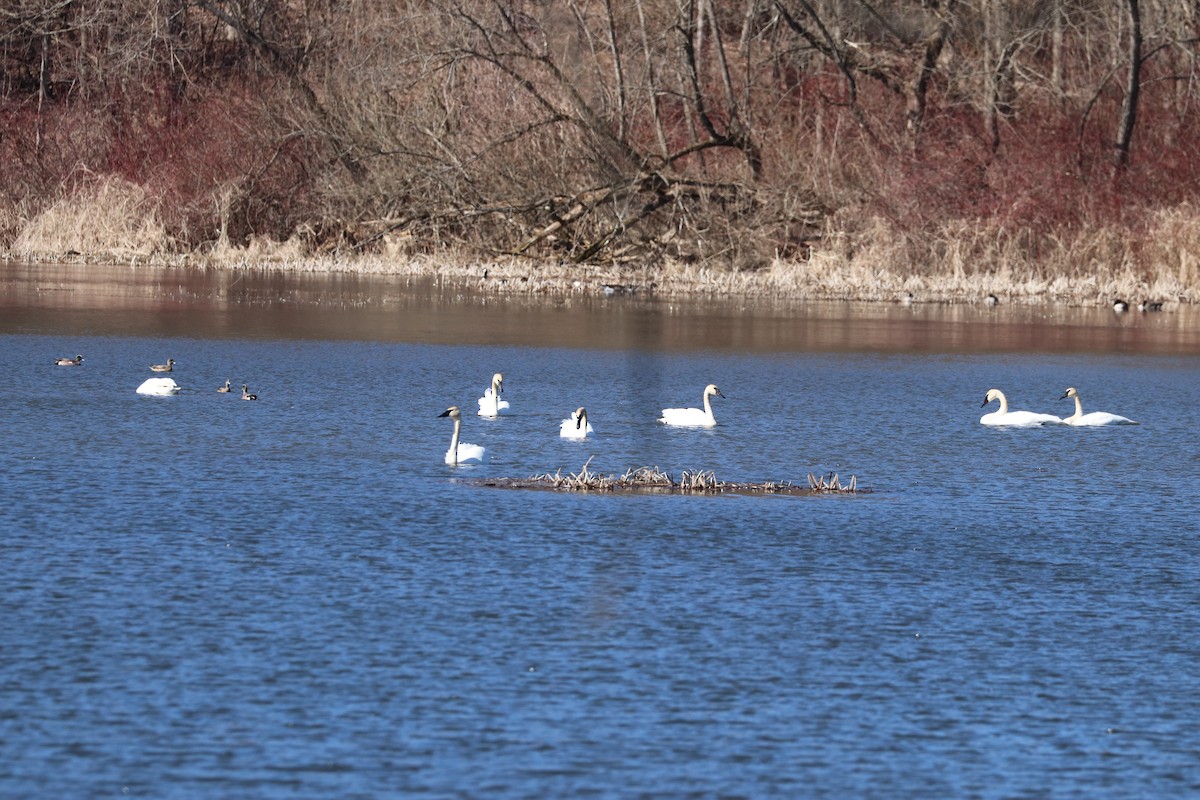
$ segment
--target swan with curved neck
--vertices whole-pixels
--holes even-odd
[[[1080,396],[1074,387],[1068,387],[1060,399],[1073,398],[1075,403],[1075,411],[1073,415],[1061,419],[1066,424],[1079,427],[1112,425],[1117,424],[1139,424],[1134,421],[1125,417],[1105,412],[1094,412],[1087,414],[1083,413]]]
[[[980,419],[981,424],[993,426],[1016,426],[1029,427],[1050,424],[1062,424],[1062,420],[1055,415],[1038,413],[1026,411],[1009,411],[1006,397],[999,389],[988,389],[981,407],[986,406],[997,399],[1001,405],[997,411],[983,415]]]
[[[716,423],[712,410],[710,399],[712,396],[725,397],[715,384],[709,384],[705,389],[702,397],[703,409],[695,408],[671,408],[663,409],[659,421],[670,426],[691,427],[714,427]]]
[[[478,416],[491,417],[498,417],[501,412],[510,409],[509,402],[501,399],[504,378],[503,374],[498,372],[493,375],[491,384],[478,401],[479,407]]]
[[[455,422],[450,447],[445,455],[445,464],[453,466],[463,463],[482,463],[487,449],[478,445],[466,443],[460,443],[461,423],[461,412],[458,406],[452,406],[437,416],[442,417],[448,417]]]
[[[561,421],[560,426],[560,434],[561,438],[580,439],[586,439],[589,434],[594,434],[593,428],[588,419],[586,408],[580,406],[570,417]]]

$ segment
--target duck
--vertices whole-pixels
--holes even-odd
[[[227,378],[223,385],[217,388],[216,391],[219,393],[227,393],[231,392],[231,381]]]
[[[254,401],[258,399],[257,395],[249,393],[247,384],[243,384],[242,389],[242,397],[241,399],[245,400]]]
[[[1125,424],[1123,425],[1135,425],[1139,423],[1125,417],[1105,412],[1094,412],[1083,414],[1081,401],[1078,391],[1073,387],[1068,387],[1060,399],[1074,398],[1075,404],[1075,411],[1073,415],[1063,418],[1062,422],[1068,425],[1079,427],[1086,427]]]
[[[439,418],[448,417],[455,422],[450,447],[443,458],[447,465],[454,466],[465,463],[483,463],[487,451],[483,446],[466,443],[460,443],[461,423],[461,409],[457,406],[450,406],[445,411],[438,415]]]
[[[1014,426],[1029,427],[1064,423],[1059,417],[1051,414],[1043,414],[1027,411],[1008,411],[1007,399],[1000,389],[988,389],[981,407],[988,405],[992,401],[999,400],[1000,406],[997,411],[983,415],[980,419],[980,424],[992,426]]]
[[[711,408],[710,398],[715,395],[724,399],[725,397],[715,384],[710,384],[705,387],[702,398],[703,402],[703,409],[695,408],[670,408],[662,409],[662,415],[658,421],[670,426],[687,427],[711,427],[717,424]]]
[[[994,307],[999,304],[999,298],[994,294],[987,294],[984,301],[986,306],[990,307]]]
[[[179,393],[181,388],[172,378],[148,378],[136,388],[136,393],[144,395],[155,395],[159,396],[174,395]]]
[[[1121,299],[1116,299],[1113,303],[1113,309],[1115,313],[1120,314],[1129,310],[1129,303]]]
[[[1138,310],[1144,312],[1158,312],[1163,310],[1163,302],[1147,301],[1149,300],[1139,303]]]
[[[78,355],[73,358],[58,358],[55,363],[59,366],[77,366],[81,365],[84,359],[83,355]]]
[[[489,417],[498,417],[502,411],[510,410],[510,402],[500,399],[502,394],[504,377],[502,373],[497,372],[493,376],[490,387],[486,389],[482,397],[478,401],[479,407],[478,416]]]
[[[574,439],[585,439],[590,434],[594,434],[594,430],[588,419],[586,408],[580,406],[570,417],[561,421],[560,426],[560,437]]]
[[[150,365],[150,370],[156,372],[172,372],[175,361],[169,358],[165,364]]]

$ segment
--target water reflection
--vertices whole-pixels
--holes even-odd
[[[860,351],[867,352],[1070,352],[1191,354],[1200,352],[1200,312],[1187,306],[1158,313],[1117,315],[1106,308],[917,304],[912,306],[846,302],[802,302],[777,298],[669,300],[646,296],[496,294],[485,287],[446,286],[436,280],[359,274],[295,274],[273,271],[8,263],[0,267],[0,332],[167,336],[211,338],[276,338],[575,347],[624,350],[774,352]]]

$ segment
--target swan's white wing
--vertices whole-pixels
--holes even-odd
[[[663,410],[659,421],[670,426],[689,427],[706,427],[715,425],[715,419],[701,409],[695,408],[669,408]]]
[[[171,395],[179,393],[180,388],[172,378],[151,378],[146,380],[135,390],[137,394],[150,395]]]
[[[466,443],[460,443],[457,448],[457,464],[474,463],[481,463],[485,460],[486,452],[486,448],[478,445]],[[456,464],[453,451],[447,451],[445,459],[446,463],[452,465]]]
[[[1064,418],[1064,423],[1078,427],[1094,427],[1112,425],[1135,425],[1139,423],[1125,417],[1105,412],[1092,412],[1077,418]]]

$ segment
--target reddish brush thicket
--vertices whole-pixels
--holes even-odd
[[[451,240],[487,251],[594,260],[674,258],[756,268],[779,256],[804,258],[837,225],[875,219],[916,245],[965,225],[990,230],[1039,252],[1038,242],[1116,226],[1138,236],[1149,213],[1193,202],[1200,180],[1193,91],[1180,77],[1195,59],[1194,19],[1177,9],[1143,8],[1144,53],[1130,159],[1119,167],[1114,146],[1127,86],[1129,23],[1123,3],[1104,10],[1089,4],[881,4],[874,18],[833,2],[716,4],[635,0],[616,9],[568,0],[563,5],[508,2],[416,3],[377,13],[326,4],[263,0],[257,13],[209,0],[190,5],[101,3],[89,29],[54,4],[22,0],[0,27],[0,160],[0,244],[10,244],[20,222],[101,174],[139,184],[158,204],[158,216],[178,250],[259,236],[282,240],[302,230],[325,246],[369,250],[393,232],[429,248]],[[911,256],[914,266],[937,255],[934,245]]]

